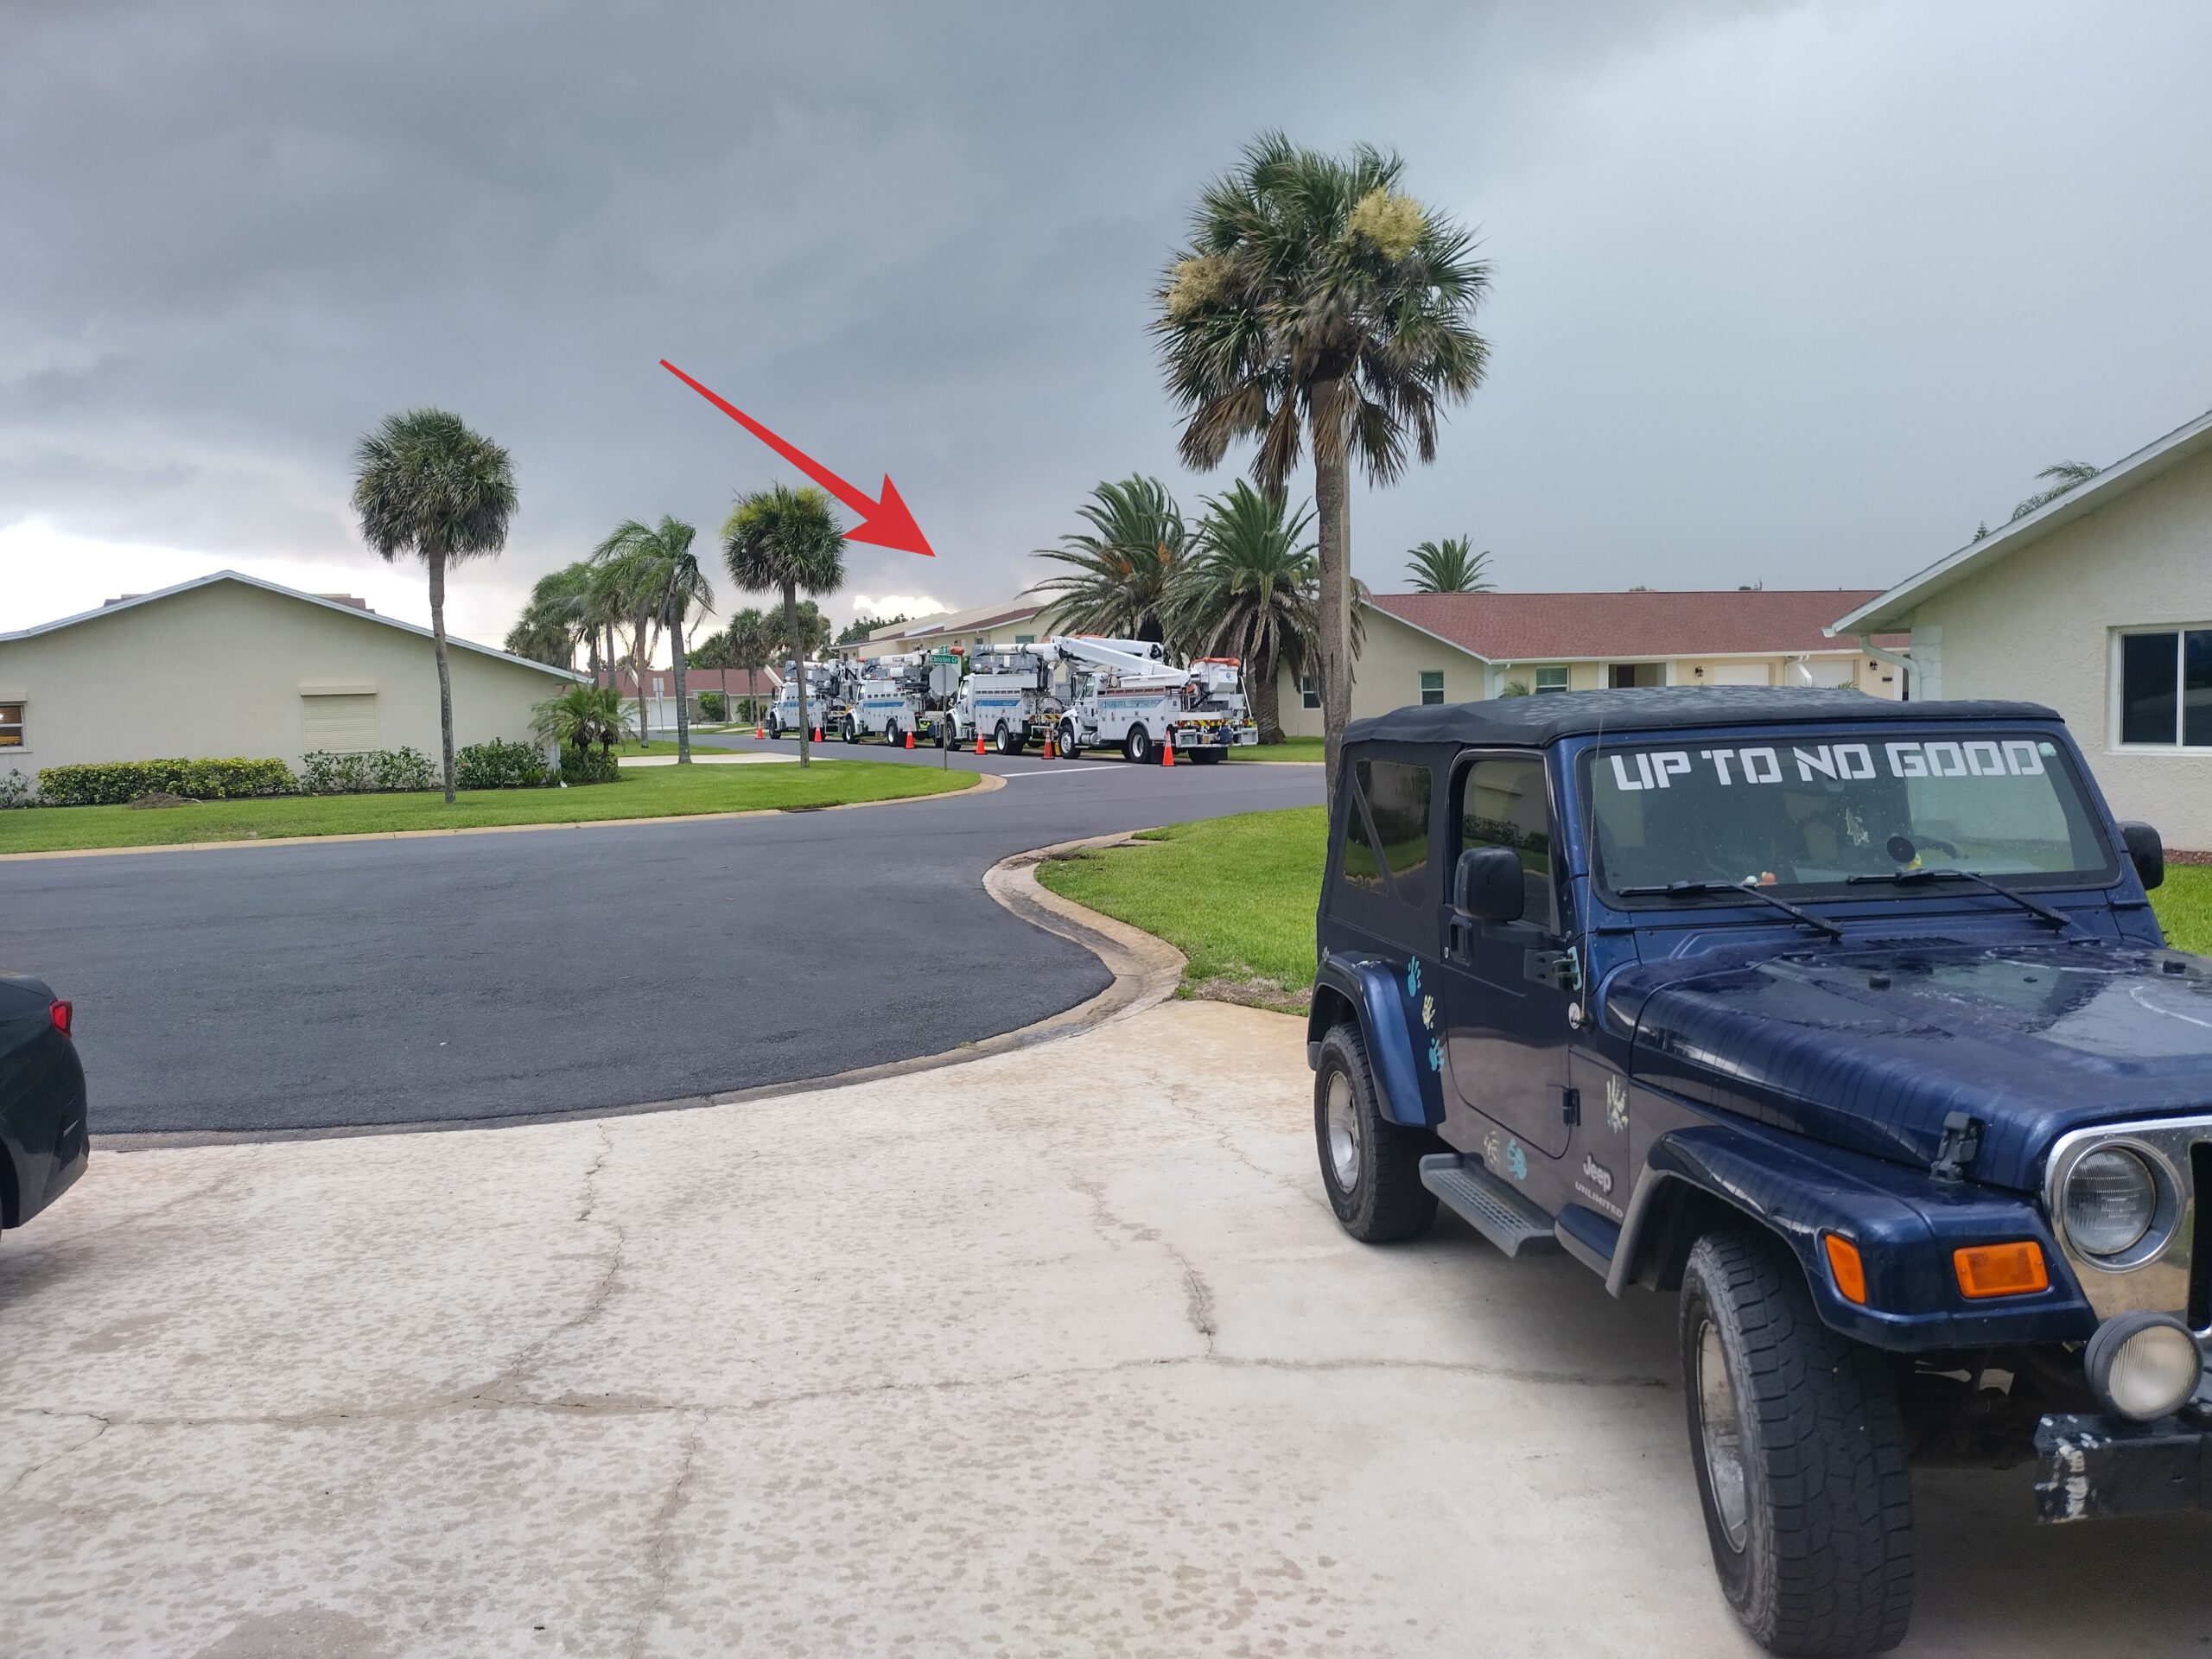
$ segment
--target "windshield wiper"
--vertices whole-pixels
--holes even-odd
[[[1718,880],[1679,880],[1663,884],[1630,887],[1615,889],[1620,897],[1728,895],[1746,897],[1758,900],[1841,942],[1846,933],[1839,924],[1782,899],[1757,887]]]
[[[1847,878],[1847,884],[1912,885],[1944,879],[1967,881],[2009,899],[2060,930],[2075,925],[2073,918],[2057,910],[1997,882],[1976,872],[1952,868],[1937,868],[1854,875]]]

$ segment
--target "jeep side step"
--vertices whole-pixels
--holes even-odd
[[[1450,1154],[1424,1155],[1419,1166],[1422,1185],[1508,1256],[1559,1251],[1552,1217],[1493,1175],[1477,1160]]]

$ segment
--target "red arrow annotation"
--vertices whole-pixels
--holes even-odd
[[[888,477],[884,477],[880,501],[852,486],[665,359],[659,364],[861,518],[861,522],[844,532],[845,539],[934,557],[933,551]]]

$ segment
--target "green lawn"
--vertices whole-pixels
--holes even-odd
[[[2168,864],[2164,885],[2151,895],[2155,911],[2174,948],[2212,957],[2212,866]]]
[[[1147,832],[1138,845],[1109,849],[1041,865],[1036,873],[1043,886],[1164,938],[1189,957],[1185,990],[1298,1011],[1313,975],[1314,915],[1325,840],[1324,810],[1315,807],[1243,815]],[[2163,887],[2152,895],[2160,921],[2175,947],[2212,957],[2212,867],[2172,864]]]
[[[1279,744],[1252,746],[1235,746],[1227,750],[1231,760],[1250,761],[1300,761],[1320,762],[1324,758],[1323,738],[1289,736]]]
[[[0,854],[187,842],[672,817],[756,810],[801,810],[862,801],[925,796],[973,786],[975,774],[842,760],[836,764],[804,770],[794,765],[720,766],[630,769],[617,784],[563,788],[463,792],[451,808],[435,792],[201,802],[164,810],[110,806],[32,809],[0,813]]]
[[[1038,878],[1048,889],[1165,938],[1190,958],[1184,990],[1299,1012],[1314,967],[1314,918],[1325,836],[1325,810],[1311,807],[1242,815],[1147,832],[1138,844],[1088,853],[1039,866]]]

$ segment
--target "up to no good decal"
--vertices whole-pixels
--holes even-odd
[[[1850,743],[1789,748],[1786,761],[1782,750],[1768,747],[1610,753],[1608,757],[1616,786],[1623,791],[1670,788],[1674,779],[1689,776],[1695,767],[1709,767],[1720,785],[1780,784],[1793,769],[1796,781],[1872,779],[1881,766],[1891,778],[2016,777],[2043,775],[2044,755],[2054,752],[2050,744],[2027,740],[1943,741]]]

